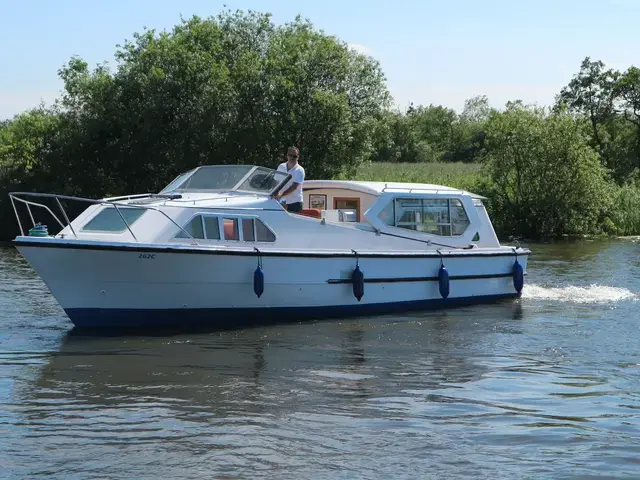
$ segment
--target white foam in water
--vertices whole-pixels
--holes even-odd
[[[617,302],[622,300],[637,299],[638,295],[625,288],[621,288],[594,284],[586,287],[572,286],[549,288],[531,284],[524,286],[522,297],[526,299],[551,300],[578,303],[594,303],[599,304]]]

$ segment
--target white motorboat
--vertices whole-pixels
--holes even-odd
[[[326,180],[312,180],[304,182],[305,211],[291,214],[272,196],[287,184],[291,175],[261,166],[219,165],[198,167],[177,177],[160,194],[145,194],[96,200],[52,194],[17,192],[9,194],[22,232],[13,242],[45,283],[76,327],[232,326],[250,323],[297,321],[303,319],[357,316],[473,304],[520,297],[530,249],[500,244],[480,195],[436,185]],[[92,204],[71,221],[62,202],[74,200]],[[40,212],[59,225],[60,232],[53,234],[38,221]],[[27,211],[33,227],[26,234],[21,219]],[[61,211],[57,216],[53,208],[32,197],[46,199]]]

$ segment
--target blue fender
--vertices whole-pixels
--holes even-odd
[[[445,298],[449,297],[450,287],[449,275],[445,266],[442,263],[438,273],[439,291],[442,297]]]
[[[364,275],[357,264],[352,274],[353,292],[354,296],[360,301],[364,294]]]
[[[517,293],[521,293],[524,285],[524,273],[522,265],[518,262],[517,257],[512,270],[513,284],[515,289]]]
[[[264,274],[262,269],[259,264],[254,272],[254,291],[258,298],[263,294],[264,290]]]

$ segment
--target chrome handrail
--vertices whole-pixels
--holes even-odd
[[[19,227],[22,236],[25,236],[21,220],[16,208],[15,201],[24,203],[27,207],[34,228],[36,224],[30,208],[30,206],[34,206],[44,208],[64,230],[67,225],[77,240],[78,236],[72,226],[66,211],[62,205],[59,199],[84,202],[92,204],[105,204],[114,206],[116,210],[125,224],[129,232],[136,242],[138,242],[137,238],[118,207],[141,208],[156,211],[160,213],[183,232],[198,245],[197,240],[188,232],[163,211],[155,207],[147,205],[126,203],[110,200],[99,200],[58,194],[54,194],[33,192],[10,192],[9,194]],[[47,205],[27,200],[18,196],[24,196],[48,198],[55,198],[64,218],[67,222],[66,226]],[[171,195],[143,194],[155,197],[170,199]],[[117,198],[128,198],[126,197],[114,197]]]

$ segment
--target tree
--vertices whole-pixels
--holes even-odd
[[[385,78],[376,60],[353,51],[346,43],[315,29],[311,23],[298,17],[286,25],[274,26],[269,14],[239,11],[205,19],[196,16],[182,21],[170,31],[144,30],[116,49],[114,69],[104,63],[91,70],[84,60],[74,57],[58,72],[65,86],[61,100],[48,110],[20,116],[17,120],[3,123],[0,132],[0,186],[4,190],[16,188],[43,189],[90,197],[159,190],[179,173],[203,164],[255,164],[275,167],[283,160],[287,147],[294,144],[301,149],[301,159],[309,178],[330,178],[353,169],[372,155],[374,123],[388,108],[390,100]],[[0,201],[0,214],[11,210],[5,196]]]
[[[281,161],[287,146],[294,144],[301,149],[302,160],[310,177],[330,177],[369,158],[372,148],[370,126],[373,120],[390,103],[384,76],[375,61],[349,49],[345,43],[314,29],[310,22],[299,19],[282,26],[274,26],[268,14],[228,12],[206,20],[196,17],[183,21],[170,32],[145,31],[119,48],[116,54],[118,65],[114,74],[101,65],[91,73],[83,60],[73,59],[60,72],[66,92],[61,105],[65,115],[85,133],[78,143],[82,162],[97,170],[113,172],[109,183],[115,191],[157,190],[177,173],[204,163],[245,163],[275,166]]]
[[[602,61],[593,61],[587,56],[582,63],[579,73],[564,87],[556,98],[555,112],[563,109],[587,118],[590,125],[591,144],[600,156],[601,162],[609,171],[613,179],[621,184],[630,179],[639,166],[638,155],[638,134],[640,121],[634,111],[640,113],[640,110],[634,110],[634,99],[635,84],[633,67],[623,74],[612,69],[606,69]],[[624,118],[631,124],[625,125]],[[635,106],[640,108],[640,101]]]
[[[614,92],[620,97],[621,101],[620,111],[625,119],[631,123],[640,130],[640,69],[633,66],[618,77],[618,80],[614,88]]]
[[[586,115],[591,123],[593,137],[596,147],[601,149],[605,140],[601,137],[600,130],[603,123],[615,114],[615,98],[614,89],[620,73],[610,69],[606,70],[603,61],[591,61],[590,57],[586,57],[582,63],[579,73],[573,77],[567,86],[563,87],[555,100],[558,105],[566,105],[569,110]]]
[[[512,105],[505,112],[492,114],[486,126],[486,169],[491,182],[487,192],[492,199],[492,207],[498,230],[507,234],[516,234],[533,237],[591,233],[598,231],[610,201],[605,171],[600,164],[597,154],[589,144],[579,120],[563,112],[549,113],[542,109]]]
[[[466,100],[465,101],[462,113],[460,114],[461,119],[469,123],[482,123],[487,121],[494,110],[490,107],[488,98],[485,94],[480,96],[476,96]]]

